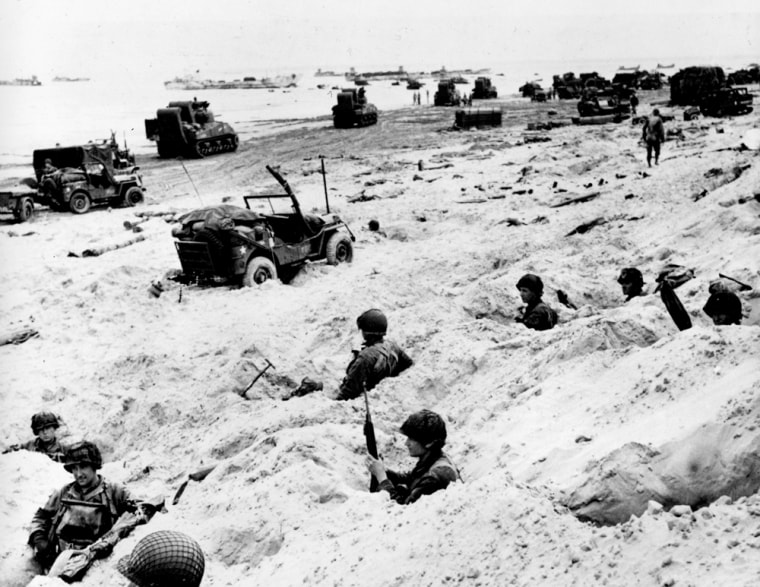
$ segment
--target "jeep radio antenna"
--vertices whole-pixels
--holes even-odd
[[[323,178],[323,183],[325,196],[326,206],[326,211],[329,215],[330,211],[328,192],[327,188],[326,179],[325,163],[324,162],[325,157],[322,155],[318,155],[321,160],[321,171]]]
[[[192,178],[186,168],[182,159],[178,158],[179,161],[182,166],[192,185],[201,203],[201,205],[205,205],[195,184]]]

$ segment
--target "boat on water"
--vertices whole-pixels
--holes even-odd
[[[407,89],[415,90],[420,89],[424,84],[424,82],[422,82],[416,79],[411,79],[411,78],[407,80]]]
[[[406,81],[412,74],[407,73],[401,65],[397,70],[358,72],[352,66],[349,71],[344,74],[344,78],[348,81],[352,81],[356,82],[357,79],[364,80],[395,80]]]
[[[441,69],[432,71],[430,75],[434,77],[447,78],[451,78],[455,76],[474,75],[482,75],[490,73],[490,68],[472,69],[447,70],[443,65]]]
[[[194,76],[177,77],[164,83],[166,89],[198,90],[211,89],[267,89],[290,88],[297,86],[300,76],[295,74],[287,76],[264,77],[259,79],[254,77],[245,77],[241,80],[237,79],[229,81],[225,80],[221,80],[199,79]]]
[[[342,75],[340,74],[330,70],[324,71],[319,68],[314,74],[315,77],[336,77]]]
[[[673,68],[676,66],[673,64],[666,65],[658,63],[657,65],[657,69],[668,69]]]
[[[60,76],[56,76],[51,80],[54,82],[85,82],[90,81],[90,78],[84,77],[74,77]]]
[[[0,85],[19,86],[38,86],[42,85],[36,75],[34,75],[30,78],[17,78],[13,80],[0,80]]]
[[[640,69],[640,65],[636,65],[638,66],[619,66],[618,71],[630,71],[632,72],[637,71]]]

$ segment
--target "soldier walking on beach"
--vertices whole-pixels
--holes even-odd
[[[642,138],[646,144],[647,160],[648,166],[651,167],[652,154],[654,151],[655,165],[658,165],[661,143],[665,141],[664,125],[658,109],[654,109],[652,113],[644,122],[642,133]]]

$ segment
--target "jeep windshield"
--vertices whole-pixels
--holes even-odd
[[[300,212],[298,204],[294,200],[294,198],[287,194],[257,194],[253,195],[247,195],[243,196],[244,201],[247,208],[263,214],[277,214],[281,215],[298,213]]]

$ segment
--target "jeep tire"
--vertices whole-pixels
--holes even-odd
[[[69,203],[69,207],[71,211],[76,214],[83,214],[89,211],[91,204],[90,198],[86,193],[82,192],[75,192],[71,197]]]
[[[341,263],[350,263],[353,258],[353,247],[351,239],[346,235],[342,233],[334,233],[329,239],[326,246],[326,255],[327,263],[331,265],[337,265]]]
[[[133,186],[128,189],[125,194],[123,199],[124,205],[128,207],[132,207],[143,202],[144,198],[143,191],[139,187]]]
[[[16,207],[13,211],[13,214],[16,220],[20,222],[24,222],[30,219],[34,213],[34,206],[32,198],[28,197],[23,197],[18,202]]]
[[[273,262],[268,258],[261,256],[254,256],[249,261],[244,275],[242,281],[243,286],[250,287],[260,285],[269,280],[273,280],[277,278],[277,271]]]

